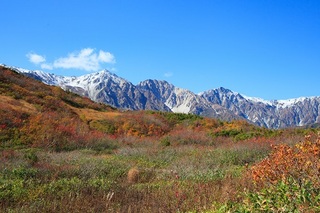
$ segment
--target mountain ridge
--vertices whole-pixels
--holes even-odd
[[[16,67],[9,67],[5,65],[1,65],[43,82],[50,85],[55,85],[83,96],[86,96],[95,101],[105,103],[124,110],[151,110],[168,111],[184,113],[188,113],[217,118],[224,120],[243,119],[260,126],[274,129],[287,127],[311,125],[320,122],[320,97],[316,96],[310,97],[302,97],[284,100],[274,100],[270,101],[255,97],[250,97],[223,87],[209,90],[196,94],[189,90],[185,89],[179,88],[168,82],[163,80],[156,80],[148,79],[135,85],[128,81],[107,70],[76,77],[69,77],[52,74],[37,70],[33,71]]]

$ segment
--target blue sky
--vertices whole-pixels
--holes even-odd
[[[106,68],[135,84],[146,79],[156,79],[165,80],[179,87],[188,89],[196,93],[222,86],[248,96],[259,97],[267,100],[292,98],[304,96],[320,96],[320,0],[154,0],[27,0],[0,0],[0,5],[2,9],[0,41],[0,63],[30,69],[38,69],[59,75],[78,76]]]

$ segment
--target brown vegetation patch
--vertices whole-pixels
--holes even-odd
[[[0,108],[3,109],[9,109],[25,113],[29,113],[32,114],[37,112],[37,110],[34,105],[31,104],[23,100],[17,100],[12,97],[1,95],[0,96],[0,100],[1,100],[0,104]]]
[[[91,109],[81,109],[73,107],[71,108],[84,120],[97,120],[110,118],[114,118],[121,115],[123,114],[120,112],[103,112]]]
[[[131,168],[128,172],[127,177],[128,182],[131,183],[137,183],[139,179],[140,171],[139,172],[138,168],[134,167],[135,168]]]

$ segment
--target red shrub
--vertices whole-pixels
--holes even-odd
[[[285,180],[289,177],[292,177],[299,181],[299,182],[307,180],[311,181],[314,185],[320,185],[320,137],[318,137],[309,135],[305,137],[305,141],[294,146],[284,145],[276,145],[272,147],[273,149],[272,153],[265,159],[251,168],[250,173],[252,178],[256,184],[261,186],[270,184],[274,184],[281,180]]]

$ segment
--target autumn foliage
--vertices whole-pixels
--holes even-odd
[[[320,136],[315,134],[315,129],[297,129],[273,130],[257,127],[242,120],[226,121],[189,114],[151,111],[121,111],[61,89],[57,87],[49,86],[8,69],[0,68],[0,211],[9,209],[3,212],[182,212],[275,212],[320,211],[320,170]],[[296,206],[292,204],[294,199],[301,200]]]
[[[255,165],[250,169],[251,176],[255,184],[262,186],[266,186],[275,184],[280,181],[284,181],[289,178],[293,178],[301,183],[308,181],[312,182],[315,186],[320,187],[320,137],[316,135],[307,135],[304,142],[299,143],[294,146],[290,146],[285,144],[275,145],[271,148],[273,148],[272,152],[267,158]]]

